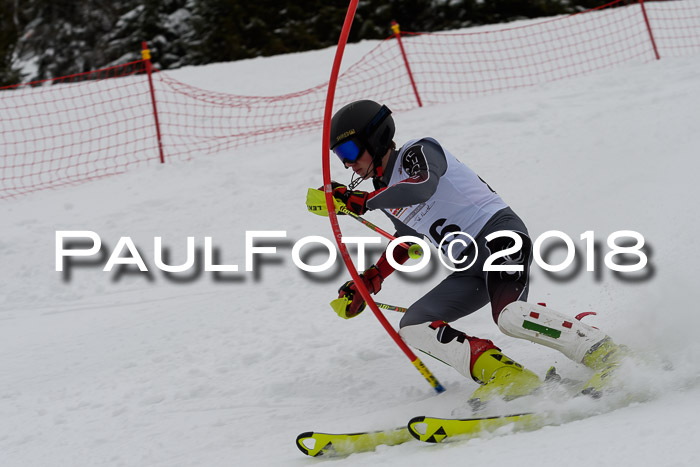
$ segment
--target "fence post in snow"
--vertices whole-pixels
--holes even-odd
[[[143,41],[141,53],[144,61],[149,83],[150,90],[152,101],[156,131],[161,163],[164,163],[164,156],[161,139],[161,135],[158,116],[154,89],[152,79],[152,68],[150,50],[148,49],[147,42]]]
[[[641,7],[642,12],[647,28],[653,49],[657,60],[660,60],[660,58],[655,41],[651,26],[649,21],[644,3],[644,0],[638,0]]]
[[[408,75],[414,92],[417,100],[418,106],[422,108],[422,103],[415,83],[405,51],[402,43],[400,30],[400,26],[396,21],[392,21],[391,26],[395,36],[398,42]]]

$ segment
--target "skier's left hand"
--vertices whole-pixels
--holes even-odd
[[[331,303],[332,306],[338,315],[346,319],[354,317],[360,314],[366,308],[366,303],[357,289],[355,282],[351,280],[340,286],[338,299]],[[370,293],[375,294],[381,290],[381,286],[383,279],[377,267],[372,266],[359,276]]]

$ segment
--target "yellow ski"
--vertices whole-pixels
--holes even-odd
[[[515,429],[532,429],[539,426],[538,417],[533,413],[520,413],[511,415],[465,419],[447,419],[421,416],[411,419],[408,424],[408,430],[413,437],[423,442],[438,443],[448,438],[457,436],[464,437],[476,437],[485,432],[492,432],[505,425],[514,424]]]
[[[468,419],[445,419],[421,416],[411,419],[407,427],[399,427],[391,429],[368,432],[337,434],[310,432],[299,434],[296,440],[296,445],[302,453],[313,457],[322,456],[345,456],[355,453],[373,451],[377,446],[384,445],[392,446],[416,439],[421,441],[435,443],[440,442],[447,438],[458,436],[462,437],[469,436],[475,437],[484,432],[491,432],[505,425],[514,424],[516,429],[533,429],[542,425],[534,413],[521,413],[504,416],[484,417]]]
[[[392,429],[368,432],[345,434],[336,434],[309,432],[302,433],[297,437],[296,445],[304,454],[314,457],[323,455],[328,456],[345,456],[354,453],[371,451],[380,445],[395,445],[414,440],[406,427],[400,427]]]

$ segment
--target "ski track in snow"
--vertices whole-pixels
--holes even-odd
[[[420,357],[448,390],[437,397],[368,312],[353,320],[339,320],[327,305],[348,274],[339,269],[310,278],[292,265],[291,244],[307,235],[333,236],[326,219],[306,214],[305,189],[321,185],[319,130],[278,142],[141,170],[68,189],[40,193],[2,203],[0,307],[0,465],[7,466],[154,466],[307,465],[325,461],[304,458],[293,443],[300,431],[360,431],[403,425],[414,415],[459,416],[476,384],[428,357]],[[530,299],[572,315],[587,311],[599,312],[587,321],[648,356],[674,363],[671,371],[652,363],[625,367],[625,388],[638,399],[573,400],[553,406],[552,420],[561,422],[532,432],[510,433],[505,429],[482,438],[433,446],[415,442],[331,461],[333,465],[495,465],[582,466],[700,466],[700,449],[694,439],[700,390],[700,345],[697,338],[700,316],[693,298],[699,222],[696,215],[700,102],[700,57],[693,56],[625,67],[530,89],[395,114],[398,142],[431,135],[479,173],[523,217],[533,238],[548,230],[562,230],[574,239],[582,269],[567,280],[556,280],[533,265]],[[247,76],[247,94],[258,83],[262,93],[290,92],[326,80],[334,50],[329,50],[180,70],[175,77],[194,84],[209,82],[225,88],[230,76]],[[70,281],[54,270],[56,230],[94,230],[111,252],[121,236],[131,236],[151,270],[151,274],[102,272],[103,263],[72,269]],[[593,230],[604,254],[609,233],[626,229],[642,232],[649,246],[651,278],[636,282],[625,280],[597,263],[597,273],[585,272],[583,231]],[[551,350],[501,335],[486,311],[481,310],[454,324],[459,330],[493,340],[510,356],[542,375],[553,363],[564,377],[585,378],[588,372]],[[199,248],[210,235],[223,263],[239,265],[241,272],[222,274],[219,280],[207,272],[178,282],[153,267],[153,236],[162,236],[174,265],[184,262],[186,236],[195,236]],[[278,244],[278,255],[257,265],[255,274],[244,271],[245,230],[285,230],[288,238]],[[447,274],[441,266],[418,285],[398,276],[387,279],[377,300],[407,307]],[[341,218],[345,235],[371,235],[363,226]],[[333,160],[334,179],[347,182],[350,176]],[[359,57],[373,43],[350,45],[349,53]],[[286,72],[291,59],[300,75],[297,83]],[[389,228],[388,219],[369,213],[368,219]],[[533,401],[534,407],[552,407],[551,402]],[[395,326],[401,315],[386,313]],[[558,249],[550,262],[563,260]]]

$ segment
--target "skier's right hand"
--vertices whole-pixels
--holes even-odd
[[[364,191],[354,190],[348,190],[347,186],[334,182],[333,183],[333,196],[344,204],[349,211],[359,215],[364,214],[367,210],[367,202],[373,194]]]
[[[339,294],[338,299],[333,301],[331,304],[337,314],[345,319],[349,319],[358,315],[365,309],[366,303],[357,289],[355,282],[351,280],[342,285],[339,289]],[[376,266],[372,266],[359,276],[370,293],[375,294],[381,290],[381,284],[383,279]]]

